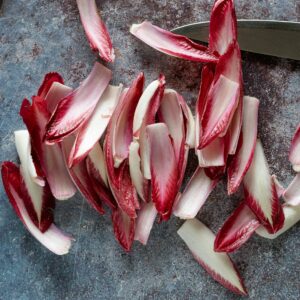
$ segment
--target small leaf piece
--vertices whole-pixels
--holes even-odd
[[[178,171],[176,159],[173,146],[169,136],[169,132],[167,126],[163,123],[159,123],[155,124],[149,125],[146,128],[146,134],[150,152],[150,166],[152,190],[152,199],[159,214],[162,216],[163,220],[167,220],[171,213],[173,204],[178,191],[177,181],[178,183]]]
[[[114,233],[116,238],[124,249],[125,251],[129,252],[131,248],[134,239],[135,225],[135,220],[134,218],[130,218],[124,211],[119,208],[116,208],[112,213],[112,218]]]
[[[218,58],[209,52],[205,46],[196,43],[184,36],[175,34],[168,31],[160,28],[151,24],[150,22],[145,21],[140,24],[133,24],[130,29],[131,34],[132,34],[148,45],[157,50],[164,53],[175,57],[182,58],[188,60],[200,62],[217,62]]]
[[[235,193],[240,185],[252,162],[253,157],[255,149],[257,137],[257,133],[258,113],[259,102],[256,98],[248,97],[243,97],[244,105],[242,131],[238,145],[237,152],[233,158],[228,168],[228,195]]]
[[[218,180],[211,180],[208,176],[207,177],[203,168],[198,167],[185,189],[183,193],[179,196],[174,205],[173,214],[178,217],[182,219],[191,219],[195,217],[207,199],[209,195],[217,184]]]
[[[209,38],[209,47],[212,52],[216,52],[221,55],[225,53],[230,44],[237,39],[237,25],[235,13],[234,8],[233,0],[220,0],[215,2],[212,11],[210,19]]]
[[[4,187],[10,202],[16,213],[24,225],[33,236],[43,245],[47,248],[54,253],[58,255],[63,255],[68,253],[71,246],[72,238],[61,231],[53,224],[50,224],[47,229],[43,234],[33,222],[26,208],[25,203],[30,196],[29,195],[26,188],[24,183],[24,179],[21,174],[19,169],[16,165],[11,162],[4,162],[1,167],[2,179]]]
[[[243,180],[244,184],[245,200],[260,222],[270,233],[274,233],[281,229],[284,223],[284,215],[278,197],[275,185],[272,179],[269,171],[269,167],[266,160],[261,142],[257,140],[256,146],[252,163]]]
[[[113,62],[115,58],[114,52],[109,34],[107,29],[98,12],[95,0],[77,0],[77,5],[79,10],[81,21],[85,31],[88,40],[93,51],[97,51],[102,59],[108,62]]]
[[[39,88],[37,95],[41,97],[41,98],[45,98],[54,83],[56,83],[63,84],[64,82],[62,77],[59,73],[53,72],[46,74],[42,83],[40,87]]]
[[[225,287],[235,293],[243,295],[248,295],[240,275],[229,256],[225,253],[220,253],[214,252],[214,244],[215,236],[209,228],[208,228],[202,223],[196,219],[186,220],[177,232],[190,250],[195,259],[213,278]]]
[[[225,222],[219,231],[216,237],[214,244],[214,250],[218,252],[232,252],[240,248],[252,235],[255,231],[260,225],[259,221],[258,221],[253,213],[248,207],[245,202],[242,202],[234,211],[231,215]]]
[[[87,121],[92,114],[100,98],[111,80],[112,72],[96,61],[92,70],[85,80],[81,84],[81,85],[70,94],[60,101],[50,119],[48,122],[45,138],[50,143],[58,142],[81,126],[86,121]]]

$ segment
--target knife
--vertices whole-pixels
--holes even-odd
[[[277,21],[269,20],[238,20],[238,41],[241,49],[246,51],[251,52],[274,56],[292,59],[296,60],[300,60],[300,22]],[[208,42],[209,26],[209,22],[201,22],[186,25],[173,29],[172,32],[186,36],[197,41]]]

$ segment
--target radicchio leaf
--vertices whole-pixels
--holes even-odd
[[[217,281],[225,287],[237,294],[247,295],[247,292],[243,282],[235,266],[229,256],[225,253],[218,253],[214,251],[214,244],[215,236],[209,228],[208,228],[202,223],[196,219],[186,220],[177,232],[186,244],[196,261]]]
[[[114,61],[115,57],[114,51],[113,49],[111,40],[107,29],[98,12],[95,0],[77,0],[77,5],[79,10],[81,21],[85,31],[88,40],[93,51],[97,51],[100,57],[106,61],[110,62]]]
[[[214,55],[209,52],[205,46],[196,43],[184,36],[172,33],[166,30],[160,28],[151,24],[150,22],[145,21],[140,24],[133,24],[130,29],[130,32],[135,36],[153,48],[159,51],[175,57],[182,58],[188,60],[200,62],[217,62],[218,58]]]

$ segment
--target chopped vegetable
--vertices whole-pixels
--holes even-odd
[[[247,292],[242,280],[237,270],[229,256],[225,253],[218,253],[214,251],[214,243],[215,237],[211,230],[202,223],[196,219],[186,220],[177,233],[184,241],[192,253],[193,256],[198,263],[217,281],[225,287],[238,294],[247,295]]]

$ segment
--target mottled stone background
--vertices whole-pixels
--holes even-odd
[[[78,195],[71,200],[57,204],[56,223],[77,238],[68,256],[59,257],[50,253],[30,236],[13,212],[1,185],[0,224],[0,299],[213,299],[239,299],[237,297],[212,280],[202,268],[198,266],[176,232],[182,222],[174,217],[169,222],[155,225],[147,247],[135,243],[131,254],[124,253],[114,239],[109,215],[101,217]],[[67,84],[74,87],[87,75],[95,59],[86,40],[79,19],[75,0],[5,0],[0,20],[0,160],[17,160],[13,139],[13,131],[24,127],[18,114],[20,104],[23,98],[34,94],[45,73],[51,71],[62,72]],[[167,29],[197,21],[208,20],[213,0],[201,0],[171,1],[162,0],[132,1],[120,0],[112,1],[97,1],[112,37],[117,56],[115,64],[111,66],[114,70],[113,82],[128,85],[141,69],[145,72],[148,83],[156,78],[161,71],[166,75],[167,85],[182,93],[190,104],[194,105],[198,87],[201,65],[166,56],[151,49],[130,35],[128,31],[130,24],[147,19]],[[292,133],[299,121],[300,109],[300,63],[294,61],[244,53],[243,66],[246,94],[258,97],[261,101],[259,117],[259,135],[262,139],[271,169],[287,185],[294,175],[287,159],[287,153]],[[274,242],[254,235],[244,247],[232,255],[245,281],[251,299],[300,299],[300,245],[299,224]],[[237,17],[244,18],[271,19],[300,21],[300,0],[236,0]],[[216,232],[231,211],[238,205],[241,195],[227,197],[224,184],[219,184],[203,208],[198,217]],[[190,175],[195,165],[195,159],[191,158],[188,171]]]

